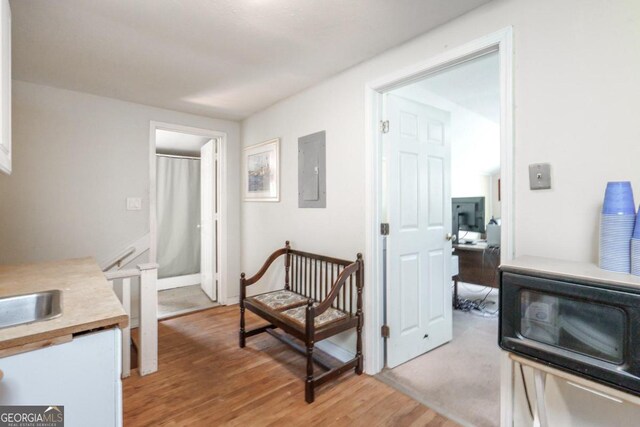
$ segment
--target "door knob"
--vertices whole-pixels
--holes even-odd
[[[446,240],[450,241],[453,240],[453,236],[454,237],[452,233],[447,233],[446,236]]]

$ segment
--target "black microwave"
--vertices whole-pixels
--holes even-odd
[[[589,283],[562,278],[546,277],[501,271],[500,292],[499,344],[502,349],[601,383],[635,394],[640,396],[640,289],[636,289],[612,286],[600,283]]]

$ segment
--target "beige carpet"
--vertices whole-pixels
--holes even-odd
[[[158,318],[161,319],[217,306],[220,305],[215,302],[211,301],[207,295],[201,290],[200,285],[195,285],[160,291],[158,293]]]
[[[498,323],[497,313],[491,317],[482,317],[476,314],[453,310],[453,341],[391,370],[385,370],[379,375],[380,379],[444,415],[464,425],[482,427],[499,426],[499,394],[500,388],[499,359],[500,351],[497,343]],[[488,291],[478,292],[483,288],[472,285],[466,285],[459,288],[459,293],[462,297],[470,299],[484,298]],[[497,308],[498,290],[493,290],[487,300],[496,302],[486,306],[487,311],[494,312]]]

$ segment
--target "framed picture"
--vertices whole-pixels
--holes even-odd
[[[279,137],[256,145],[251,146],[244,149],[244,201],[254,201],[279,202]]]

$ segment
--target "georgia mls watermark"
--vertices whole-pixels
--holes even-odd
[[[64,427],[64,406],[45,405],[35,406],[29,406],[10,405],[6,406],[0,406],[0,427]]]

